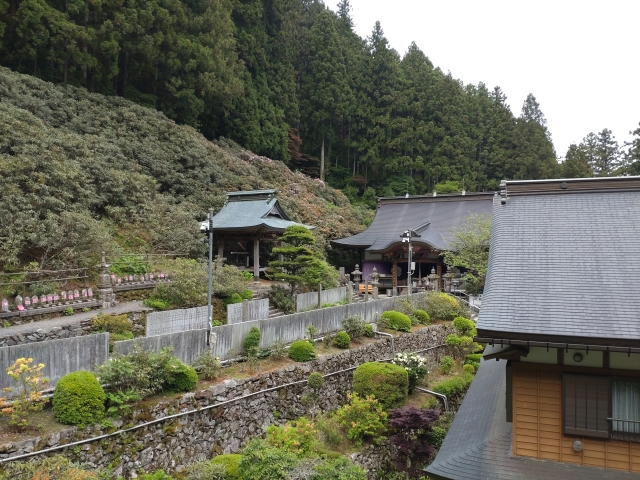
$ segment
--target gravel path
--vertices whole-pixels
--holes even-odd
[[[0,328],[0,337],[4,337],[33,332],[38,329],[49,330],[54,327],[60,327],[72,325],[90,319],[100,313],[111,314],[119,314],[142,310],[151,311],[148,307],[145,307],[141,301],[132,301],[118,304],[117,306],[105,309],[93,310],[76,314],[69,316],[63,316],[51,319],[27,323],[4,328]]]

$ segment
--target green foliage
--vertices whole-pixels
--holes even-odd
[[[235,304],[242,303],[243,299],[241,295],[237,293],[232,293],[231,295],[227,297],[223,300],[223,304],[226,306],[231,304]]]
[[[425,310],[431,319],[436,320],[442,320],[449,321],[462,314],[463,310],[461,306],[456,299],[452,296],[442,292],[438,293],[432,291],[427,297],[425,308]]]
[[[219,462],[214,463],[215,458],[219,458],[214,456],[214,459],[210,461],[206,460],[193,463],[187,466],[185,470],[186,473],[185,480],[225,480],[229,478],[240,478],[236,476],[234,477],[227,475],[225,465]],[[236,455],[237,457],[241,457],[241,455]]]
[[[430,317],[428,313],[423,310],[419,309],[417,309],[412,312],[413,317],[417,319],[418,324],[428,325],[430,322]]]
[[[101,313],[92,319],[92,324],[94,331],[110,333],[109,342],[110,351],[112,351],[114,342],[124,340],[129,340],[134,338],[134,335],[132,331],[132,326],[128,319],[126,314],[116,315],[109,315]]]
[[[74,311],[72,307],[68,307],[64,309],[64,315],[69,316],[73,315],[74,313]]]
[[[223,465],[225,475],[224,480],[233,480],[240,479],[239,469],[239,465],[242,459],[242,455],[236,454],[225,454],[216,456],[212,459],[211,463],[215,465]]]
[[[367,330],[367,325],[370,329],[372,327],[365,322],[365,321],[361,316],[351,315],[343,318],[342,322],[342,326],[345,331],[349,336],[351,340],[358,341],[361,337],[366,336]]]
[[[143,474],[138,477],[142,480],[174,480],[172,479],[174,478],[167,474],[162,470],[157,470],[156,472],[152,473],[147,473]]]
[[[93,374],[87,371],[75,371],[64,376],[57,382],[53,397],[53,409],[56,419],[61,423],[82,426],[100,422],[104,416],[105,411],[104,402],[106,398],[105,393]]]
[[[309,455],[316,440],[317,432],[313,423],[303,416],[298,419],[289,422],[283,427],[273,425],[267,426],[267,433],[266,442],[271,445],[279,449],[283,449],[300,457]]]
[[[331,458],[323,461],[316,465],[313,471],[314,473],[313,480],[366,480],[366,475],[364,470],[360,467],[354,464],[351,460],[344,456],[340,455],[335,458]]]
[[[453,319],[453,324],[456,330],[463,336],[475,336],[476,334],[475,324],[472,320],[462,317],[457,317]]]
[[[426,359],[416,354],[398,353],[394,357],[393,364],[403,367],[407,372],[409,382],[408,389],[409,395],[413,392],[415,388],[424,378],[428,372]]]
[[[437,194],[447,194],[458,193],[462,191],[461,185],[454,181],[445,181],[447,182],[442,182],[435,185],[435,190]]]
[[[353,381],[353,391],[362,397],[375,396],[383,407],[386,410],[399,407],[406,401],[408,393],[408,375],[406,370],[400,366],[386,363],[376,362],[370,362],[359,365],[354,372]]]
[[[147,307],[160,311],[166,310],[171,308],[170,301],[157,298],[151,298],[144,299],[143,304]]]
[[[364,438],[380,435],[384,430],[386,426],[387,414],[383,405],[372,395],[361,397],[355,392],[352,394],[348,394],[349,404],[343,406],[336,411],[336,416],[340,424],[347,429],[347,437],[352,440],[359,446]]]
[[[285,342],[281,340],[276,340],[270,347],[270,357],[276,360],[281,360],[287,357],[288,352],[287,351]]]
[[[365,331],[364,336],[366,337],[373,338],[375,335],[375,333],[371,324],[365,324]]]
[[[325,414],[316,418],[316,427],[319,433],[319,437],[322,442],[328,446],[334,448],[339,446],[342,442],[344,437],[340,423],[335,415],[331,414]]]
[[[318,391],[323,387],[324,383],[324,379],[321,373],[319,372],[314,372],[309,375],[308,379],[307,384],[310,388],[316,391]]]
[[[475,374],[475,373],[477,369],[474,365],[470,364],[464,364],[463,367],[463,371],[466,373]]]
[[[114,391],[106,392],[106,402],[107,408],[106,413],[108,417],[116,418],[128,415],[131,411],[131,403],[135,402],[141,399],[140,394],[133,390],[127,391]]]
[[[198,355],[192,365],[197,372],[202,375],[203,378],[207,380],[213,380],[219,376],[221,369],[221,364],[219,358],[214,356],[211,350],[207,349]]]
[[[438,426],[434,426],[430,432],[428,433],[429,443],[439,450],[446,436],[447,432],[446,430]]]
[[[336,334],[333,340],[334,345],[339,348],[344,349],[348,349],[350,345],[351,340],[349,334],[348,336],[347,332],[341,331]]]
[[[309,342],[305,340],[297,340],[292,343],[289,348],[288,356],[295,361],[300,362],[304,362],[309,361],[315,358],[316,354],[315,355],[314,345]]]
[[[478,368],[479,368],[481,359],[482,357],[482,353],[478,353],[478,354],[473,353],[465,356],[464,365],[469,365],[473,367],[473,373],[477,372]]]
[[[167,390],[173,392],[186,392],[194,390],[197,384],[198,378],[197,373],[193,367],[185,364],[176,358],[175,357],[165,364],[165,382],[163,386]]]
[[[455,365],[455,361],[452,357],[448,356],[444,356],[440,361],[440,365],[442,373],[446,375],[449,374],[452,369]]]
[[[411,319],[406,315],[400,312],[390,310],[383,312],[380,321],[381,325],[385,327],[393,330],[409,332],[411,329]]]
[[[283,480],[287,478],[287,474],[298,464],[299,460],[297,455],[286,450],[277,448],[270,445],[264,440],[260,439],[253,439],[248,443],[243,452],[239,467],[239,475],[241,479],[264,480]]]
[[[446,395],[449,398],[458,397],[464,394],[473,380],[473,376],[465,372],[463,375],[451,377],[451,378],[443,380],[430,388],[432,391]]]
[[[153,271],[150,265],[143,260],[143,257],[130,255],[121,255],[114,260],[110,267],[109,271],[117,276],[143,274]]]
[[[157,284],[150,298],[152,302],[157,301],[173,307],[193,307],[207,304],[208,276],[205,263],[190,259],[178,258],[166,266],[171,275],[171,282],[162,282]]]
[[[240,292],[241,299],[251,300],[253,298],[253,294],[252,290],[248,289],[246,289]]]
[[[252,327],[251,329],[243,341],[243,346],[245,353],[249,354],[253,353],[254,354],[256,353],[260,343],[261,335],[260,330],[256,327]]]
[[[463,267],[467,270],[464,275],[467,285],[467,293],[472,294],[482,293],[488,266],[491,226],[491,215],[472,215],[466,218],[462,225],[457,229],[453,231],[449,241],[450,248],[444,254],[445,262],[450,265],[458,267]]]
[[[286,314],[291,314],[295,312],[295,302],[292,294],[284,287],[280,285],[272,285],[269,292],[269,297],[270,303],[274,305],[277,308],[281,310]]]
[[[214,267],[212,273],[212,289],[214,294],[226,299],[233,297],[233,300],[226,303],[239,303],[245,298],[250,300],[253,294],[250,290],[246,288],[247,284],[252,278],[248,281],[243,272],[233,265],[224,264],[218,261],[214,263]]]

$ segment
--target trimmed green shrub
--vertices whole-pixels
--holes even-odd
[[[456,299],[452,296],[442,292],[440,293],[432,292],[427,296],[425,311],[427,312],[431,319],[449,321],[462,314],[463,309]]]
[[[333,340],[334,345],[339,348],[344,349],[345,349],[349,348],[350,342],[351,341],[350,336],[346,333],[348,332],[341,331],[336,334]]]
[[[463,367],[463,371],[466,373],[475,374],[476,370],[476,368],[474,365],[470,364],[464,364]]]
[[[417,320],[419,324],[421,324],[426,325],[430,323],[430,317],[428,313],[423,310],[414,310],[413,314],[412,314]]]
[[[470,354],[466,355],[464,363],[464,365],[471,365],[474,369],[474,373],[477,371],[480,365],[480,360],[482,356],[481,352],[480,354]]]
[[[318,391],[323,387],[324,383],[324,378],[320,372],[314,372],[309,375],[307,382],[307,385],[312,389],[316,391]]]
[[[435,392],[443,394],[450,398],[459,396],[465,393],[472,381],[474,377],[468,373],[464,373],[463,375],[451,377],[442,381],[431,387],[431,389]]]
[[[248,443],[245,448],[239,466],[239,477],[243,479],[260,480],[285,480],[290,472],[299,462],[299,458],[294,454],[286,450],[277,448],[270,445],[264,440],[259,438],[255,438]]]
[[[166,389],[175,392],[187,392],[195,389],[198,380],[197,373],[193,367],[185,364],[178,359],[174,357],[165,365],[166,383]]]
[[[441,369],[443,374],[448,374],[455,365],[455,361],[452,357],[448,356],[444,356],[441,360],[440,363]]]
[[[459,333],[463,336],[475,336],[476,332],[475,328],[475,324],[472,320],[462,317],[456,317],[453,321],[454,326]]]
[[[233,293],[227,297],[223,300],[224,305],[234,304],[241,303],[243,299],[241,295],[238,293]]]
[[[366,326],[368,325],[362,317],[357,315],[348,316],[342,319],[342,324],[343,328],[352,340],[356,341],[360,338],[366,335]]]
[[[353,383],[353,391],[362,397],[374,395],[379,401],[381,405],[386,409],[397,408],[402,405],[406,401],[408,394],[408,376],[407,372],[403,367],[393,364],[378,362],[369,362],[360,365],[354,372]]]
[[[400,312],[390,310],[384,312],[381,317],[381,324],[385,327],[393,330],[409,332],[411,329],[411,322],[410,318],[406,315]]]
[[[238,454],[223,454],[217,456],[212,459],[211,463],[224,465],[225,469],[225,480],[233,480],[240,479],[239,466],[242,459],[242,455]]]
[[[246,354],[254,354],[256,353],[260,343],[261,335],[260,330],[256,327],[252,327],[243,342],[243,347]]]
[[[314,345],[308,341],[304,340],[297,340],[291,344],[289,349],[288,356],[295,361],[300,362],[304,362],[309,361],[315,358],[315,354]]]
[[[250,300],[253,298],[253,294],[252,290],[248,289],[246,289],[241,292],[240,293],[241,298],[244,300]]]
[[[373,328],[371,324],[365,324],[365,332],[364,336],[366,337],[373,338],[375,335]]]
[[[60,423],[82,426],[102,421],[105,411],[104,402],[106,398],[105,392],[92,372],[84,371],[76,371],[63,376],[57,383],[53,397],[53,409],[55,417]]]

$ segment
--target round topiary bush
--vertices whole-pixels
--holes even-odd
[[[430,323],[430,317],[428,313],[423,310],[417,310],[413,311],[413,316],[417,319],[419,324],[421,324],[425,325]]]
[[[240,479],[239,468],[239,464],[243,456],[239,454],[223,454],[215,457],[211,460],[211,463],[224,465],[225,469],[225,479],[229,480],[233,480]]]
[[[166,381],[165,388],[170,391],[177,392],[186,392],[194,390],[197,384],[198,378],[197,373],[194,368],[182,362],[176,358],[173,358],[168,361],[165,367]]]
[[[306,340],[299,340],[293,342],[290,346],[288,356],[295,361],[300,362],[304,362],[309,361],[315,358],[315,352],[313,344]]]
[[[84,371],[75,371],[64,376],[57,382],[53,397],[53,409],[55,417],[60,423],[82,426],[102,421],[105,411],[104,403],[106,396],[103,389],[92,372]]]
[[[345,349],[349,348],[350,342],[351,340],[349,336],[346,331],[341,331],[336,334],[333,340],[334,345],[339,348],[344,349]]]
[[[362,397],[373,395],[385,409],[398,408],[406,401],[408,394],[408,375],[406,370],[401,366],[387,363],[375,362],[369,362],[360,365],[354,372],[353,383],[353,391]]]
[[[253,294],[252,290],[248,289],[246,289],[239,293],[242,299],[250,300],[253,298]]]
[[[260,330],[256,327],[252,327],[251,329],[245,338],[243,342],[243,346],[245,353],[249,354],[256,352],[258,348],[260,343],[261,335]]]
[[[229,296],[223,300],[224,305],[242,303],[243,297],[238,293],[234,293]]]
[[[375,333],[371,324],[366,324],[365,327],[365,332],[364,336],[366,337],[373,338],[375,335]]]
[[[384,312],[381,317],[381,322],[384,327],[394,330],[401,331],[409,332],[411,328],[411,322],[410,318],[406,315],[400,312],[390,310]]]

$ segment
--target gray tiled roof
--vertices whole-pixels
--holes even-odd
[[[640,475],[591,467],[578,466],[511,456],[511,424],[506,422],[505,405],[506,377],[505,372],[506,360],[498,361],[483,361],[435,459],[426,470],[429,475],[436,478],[468,480],[486,480],[490,479],[509,480],[540,479],[591,480],[639,479]]]
[[[494,201],[489,268],[477,326],[481,337],[483,332],[502,332],[535,335],[568,336],[608,339],[640,340],[640,191],[625,191],[560,193],[509,196],[504,206],[497,197]]]
[[[400,235],[408,229],[414,229],[427,223],[427,227],[420,231],[421,239],[416,243],[423,243],[436,250],[446,250],[448,246],[447,239],[453,229],[458,228],[469,215],[476,214],[491,214],[492,194],[470,194],[465,196],[460,195],[432,197],[384,198],[380,199],[378,210],[371,224],[365,231],[350,237],[332,241],[332,243],[346,247],[362,247],[372,251],[381,251],[400,241]]]

